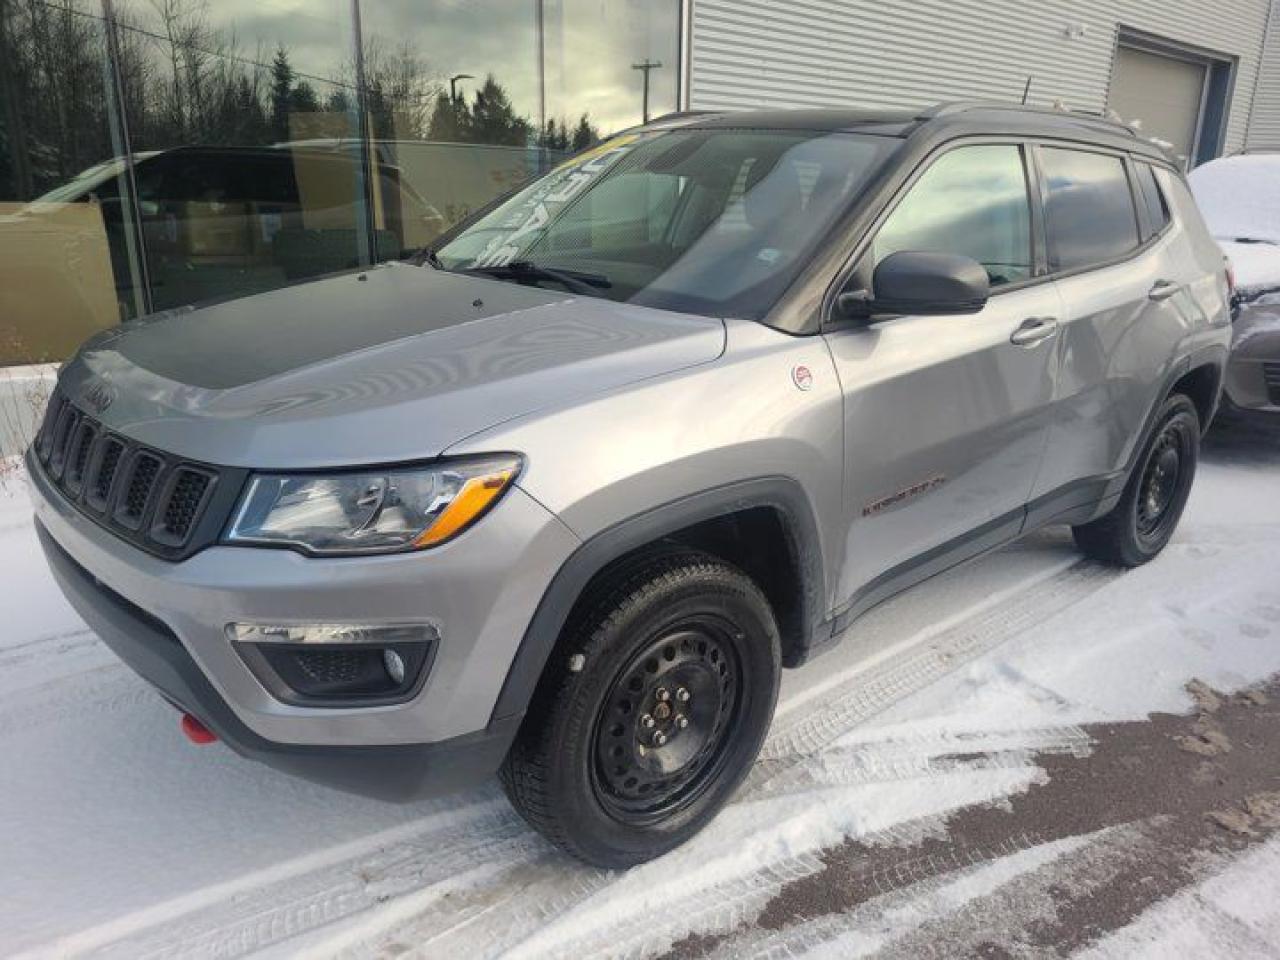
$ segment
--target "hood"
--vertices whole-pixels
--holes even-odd
[[[383,463],[434,457],[461,439],[503,421],[718,358],[725,347],[722,321],[399,264],[391,264],[202,308],[173,311],[116,328],[89,341],[61,375],[63,388],[109,427],[143,443],[180,456],[228,466],[302,468]]]
[[[1237,289],[1241,295],[1248,296],[1274,290],[1280,290],[1280,244],[1266,243],[1245,243],[1220,240],[1220,245],[1232,264]]]

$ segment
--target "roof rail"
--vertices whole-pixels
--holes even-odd
[[[1084,126],[1116,132],[1122,132],[1135,138],[1142,138],[1142,134],[1131,126],[1098,113],[1052,107],[1029,106],[1004,102],[975,100],[971,101],[949,101],[938,103],[917,113],[915,119],[921,122],[978,110],[1003,111],[1013,113],[1029,113],[1044,116],[1051,116],[1072,121]]]
[[[646,123],[650,124],[681,119],[692,118],[700,116],[717,115],[723,113],[723,111],[704,109],[690,110],[674,111],[663,114],[659,116],[650,118]]]

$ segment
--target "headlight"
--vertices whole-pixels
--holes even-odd
[[[480,459],[447,461],[419,467],[316,474],[255,474],[241,500],[226,538],[228,542],[290,546],[321,555],[384,553],[433,547],[462,532],[496,502],[517,474],[521,461],[515,456],[497,456]]]

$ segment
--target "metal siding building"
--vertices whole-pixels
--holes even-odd
[[[1030,76],[1029,103],[1047,105],[1059,100],[1074,109],[1100,111],[1106,109],[1119,45],[1204,65],[1206,80],[1200,104],[1186,105],[1197,112],[1196,160],[1239,150],[1248,142],[1274,141],[1280,124],[1280,42],[1275,39],[1278,0],[1103,0],[1045,0],[1039,4],[1006,0],[922,0],[908,4],[881,0],[691,0],[688,105],[692,108],[728,109],[758,106],[831,106],[855,103],[904,108],[950,99],[1019,100]],[[1271,37],[1265,68],[1260,70],[1269,18]]]
[[[1246,146],[1250,149],[1263,149],[1280,150],[1280,0],[1273,0],[1266,37],[1262,62],[1253,97],[1253,111],[1247,137]]]

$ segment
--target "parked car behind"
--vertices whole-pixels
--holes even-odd
[[[1220,158],[1194,169],[1188,179],[1210,229],[1232,263],[1235,281],[1233,349],[1224,386],[1225,402],[1236,409],[1280,413],[1280,153],[1259,153]]]
[[[133,154],[142,243],[155,311],[272,289],[286,283],[356,266],[360,260],[358,237],[361,231],[355,186],[362,169],[356,153],[324,147],[192,146]],[[86,336],[137,314],[132,286],[130,205],[123,201],[121,183],[126,161],[118,158],[99,163],[26,205],[0,211],[0,249],[12,266],[22,267],[23,284],[7,284],[0,297],[0,362],[35,362],[66,357]],[[434,238],[448,225],[441,213],[405,183],[397,166],[380,162],[372,196],[377,260],[406,256]]]

